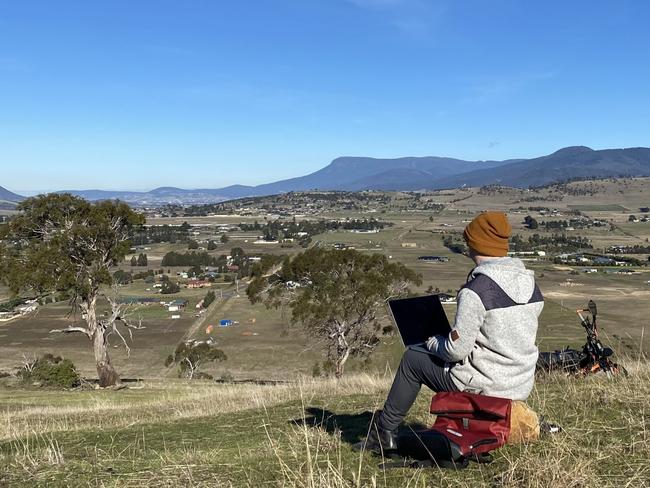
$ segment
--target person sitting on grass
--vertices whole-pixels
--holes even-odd
[[[467,282],[458,293],[456,318],[448,336],[433,336],[425,343],[431,354],[411,349],[405,351],[382,411],[375,415],[367,439],[358,446],[375,452],[385,452],[397,449],[397,430],[416,398],[423,383],[435,392],[444,391],[461,391],[525,401],[533,388],[535,368],[538,356],[538,350],[535,343],[539,316],[543,307],[543,297],[535,282],[533,271],[527,270],[520,259],[507,257],[511,228],[506,215],[500,212],[484,212],[477,217],[464,229],[464,238],[469,248],[469,255],[477,266],[469,273]]]

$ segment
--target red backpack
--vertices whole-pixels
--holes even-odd
[[[473,460],[483,463],[492,461],[489,452],[506,444],[510,430],[511,400],[463,392],[440,392],[433,396],[430,411],[438,417],[430,430],[407,433],[398,437],[398,450],[400,455],[420,461],[419,466],[435,464],[442,467],[464,468]]]

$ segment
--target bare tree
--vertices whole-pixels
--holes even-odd
[[[72,326],[52,332],[85,334],[92,343],[100,386],[111,386],[120,384],[120,378],[111,363],[108,351],[108,337],[114,333],[127,344],[117,326],[118,321],[127,329],[140,328],[121,315],[122,307],[115,298],[107,298],[101,291],[114,283],[109,269],[122,261],[129,250],[129,236],[132,229],[144,223],[144,218],[122,202],[105,201],[94,204],[68,194],[50,194],[27,199],[18,206],[19,214],[0,231],[0,277],[15,294],[22,293],[44,296],[53,293],[63,293],[70,298],[73,309],[82,312],[86,326]],[[105,320],[97,316],[98,299],[106,298],[111,306],[111,312]]]
[[[196,341],[194,342],[183,342],[178,345],[173,355],[169,355],[164,365],[169,366],[175,363],[179,365],[179,376],[192,379],[200,367],[204,364],[210,362],[220,362],[228,360],[226,354],[221,350],[204,341]]]

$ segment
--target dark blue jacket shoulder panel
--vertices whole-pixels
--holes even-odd
[[[496,282],[486,275],[478,274],[470,281],[462,287],[471,290],[477,294],[481,300],[486,311],[495,309],[511,307],[518,305]],[[543,302],[543,297],[539,288],[536,283],[533,294],[528,303]]]

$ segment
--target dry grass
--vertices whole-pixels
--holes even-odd
[[[498,451],[491,465],[473,465],[463,472],[405,469],[385,471],[377,467],[379,460],[365,453],[356,453],[350,449],[350,427],[362,432],[368,419],[360,415],[379,406],[391,381],[389,376],[354,375],[340,381],[304,379],[294,384],[274,386],[174,382],[170,384],[148,383],[140,390],[112,392],[22,392],[18,395],[1,392],[0,484],[46,486],[271,486],[314,488],[466,486],[515,487],[650,486],[650,420],[650,364],[638,362],[627,364],[631,377],[609,381],[602,376],[580,380],[555,374],[540,378],[529,403],[538,411],[561,424],[565,432],[530,445],[509,446]],[[408,421],[431,422],[427,409],[429,393],[423,390]],[[316,406],[335,419],[333,423],[310,412]]]
[[[301,378],[298,382],[278,385],[232,384],[215,384],[211,382],[174,380],[144,382],[137,388],[142,390],[110,391],[93,391],[66,393],[58,393],[59,396],[73,395],[77,401],[58,403],[57,395],[45,395],[35,402],[33,397],[28,395],[24,400],[11,398],[13,393],[0,391],[0,402],[4,401],[4,408],[0,415],[0,441],[19,438],[34,432],[41,434],[60,431],[84,430],[91,428],[109,428],[128,427],[142,422],[163,421],[214,416],[234,411],[265,408],[299,399],[306,391],[311,397],[329,395],[348,395],[354,392],[362,395],[377,394],[384,391],[389,385],[389,378],[365,375],[354,375],[341,380]]]

